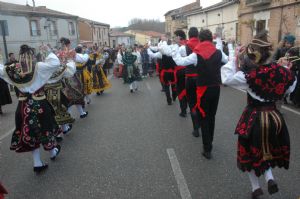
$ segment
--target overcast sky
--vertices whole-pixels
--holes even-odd
[[[195,2],[197,0],[35,0],[37,6],[45,6],[48,8],[56,10],[86,18],[100,22],[107,23],[111,25],[111,27],[120,26],[127,26],[130,19],[135,18],[158,19],[164,22],[164,14],[168,11],[185,5],[191,3]],[[25,5],[27,1],[32,6],[32,0],[0,0],[11,3],[21,4]],[[202,7],[206,7],[213,4],[222,1],[220,0],[201,0]]]

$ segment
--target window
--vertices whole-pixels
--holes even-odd
[[[256,23],[256,34],[257,34],[266,29],[266,20],[258,20]]]
[[[113,40],[113,48],[116,48],[116,40]]]
[[[50,24],[50,34],[53,35],[57,35],[58,33],[57,28],[56,21],[51,21]]]
[[[40,36],[41,34],[41,33],[38,20],[30,20],[30,30],[31,36]]]
[[[69,31],[69,35],[75,35],[75,27],[73,22],[69,22],[68,25]]]

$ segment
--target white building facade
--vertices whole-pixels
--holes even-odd
[[[12,52],[16,54],[18,53],[20,45],[27,44],[32,47],[38,49],[41,44],[49,44],[53,47],[57,47],[60,45],[59,40],[62,37],[70,38],[72,47],[76,46],[79,38],[77,21],[78,17],[71,15],[47,9],[46,7],[35,7],[12,4],[8,3],[0,2],[0,22],[4,23],[7,34],[8,33],[5,37],[7,49],[8,53]],[[0,38],[0,47],[2,50],[2,54],[5,59],[4,40],[2,36]]]
[[[222,37],[226,39],[230,38],[237,39],[238,35],[238,12],[239,6],[238,1],[226,1],[226,0],[219,3],[206,8],[200,9],[186,14],[187,18],[188,28],[193,27],[197,27],[199,30],[203,28],[210,29],[214,33],[221,33]]]

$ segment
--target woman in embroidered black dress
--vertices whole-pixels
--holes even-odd
[[[275,103],[278,100],[282,99],[285,94],[292,92],[296,84],[295,78],[289,69],[279,65],[278,63],[266,63],[270,55],[271,44],[267,41],[266,32],[255,37],[247,47],[241,49],[238,58],[240,62],[240,69],[236,68],[237,61],[231,44],[229,45],[230,53],[230,61],[221,69],[222,81],[224,84],[246,90],[248,103],[237,125],[235,132],[238,136],[237,162],[238,168],[244,172],[248,172],[252,187],[252,198],[259,198],[263,193],[257,178],[264,174],[268,187],[268,192],[271,194],[278,192],[278,186],[273,177],[271,168],[278,167],[288,169],[290,156],[290,143],[288,130],[284,120],[281,114],[277,109]]]
[[[55,136],[60,133],[59,129],[54,117],[54,112],[46,98],[44,90],[44,86],[60,65],[60,62],[56,55],[50,53],[44,62],[36,62],[33,49],[26,45],[22,45],[20,49],[19,58],[19,62],[4,66],[0,64],[0,77],[10,84],[16,86],[20,92],[18,99],[19,101],[15,115],[15,130],[12,136],[10,149],[20,153],[32,151],[33,155],[34,168],[34,172],[41,172],[49,166],[43,163],[40,158],[40,144],[42,144],[45,150],[50,152],[50,157],[53,161],[60,152],[60,146],[56,144]]]

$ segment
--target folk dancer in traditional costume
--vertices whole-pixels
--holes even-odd
[[[211,31],[207,29],[200,31],[199,36],[200,42],[194,49],[193,53],[186,57],[182,57],[177,49],[172,49],[174,50],[172,54],[173,58],[177,65],[185,66],[190,65],[194,65],[197,69],[197,73],[198,75],[196,92],[197,94],[197,102],[194,108],[199,113],[200,117],[200,125],[202,134],[203,150],[202,155],[207,159],[211,159],[211,153],[213,146],[212,144],[214,135],[215,123],[215,116],[217,111],[220,93],[221,75],[220,70],[222,65],[228,61],[228,57],[214,46],[213,42],[213,37]],[[218,40],[220,43],[221,41],[219,38]]]
[[[168,105],[172,105],[172,100],[175,101],[177,96],[176,89],[174,71],[176,64],[172,58],[172,51],[173,45],[172,45],[170,40],[167,41],[167,38],[163,38],[160,42],[157,47],[151,45],[148,49],[148,54],[149,54],[151,58],[160,59],[161,59],[161,66],[160,79],[163,85],[163,89],[165,93]],[[157,51],[154,54],[153,51]],[[171,86],[171,90],[170,92],[170,88]]]
[[[104,72],[102,67],[105,62],[106,59],[108,59],[108,56],[100,53],[98,49],[94,49],[94,52],[89,55],[89,59],[92,60],[92,68],[91,70],[92,74],[93,92],[96,92],[97,95],[101,95],[103,92],[111,87],[111,85],[106,76]]]
[[[271,44],[268,42],[266,33],[258,35],[249,43],[247,47],[242,48],[239,54],[240,68],[237,67],[237,61],[231,46],[230,49],[230,61],[221,69],[222,73],[222,83],[233,86],[247,91],[247,100],[248,104],[243,113],[237,125],[235,132],[238,136],[237,161],[237,165],[240,170],[248,173],[252,187],[252,198],[257,199],[264,194],[259,184],[259,177],[263,174],[268,185],[268,191],[270,195],[278,192],[278,186],[274,179],[271,168],[278,167],[288,169],[290,156],[290,143],[288,130],[283,117],[281,113],[277,110],[275,102],[282,99],[284,94],[292,92],[295,87],[296,83],[295,77],[288,68],[281,66],[277,62],[269,63],[267,61],[270,56]]]
[[[125,76],[124,65],[124,64],[122,60],[123,57],[125,52],[125,48],[124,47],[120,45],[119,48],[119,50],[117,54],[118,71],[118,78],[123,78],[125,84],[126,81],[125,80],[124,74]]]
[[[132,49],[130,48],[128,48],[125,53],[123,57],[122,58],[122,62],[124,63],[124,67],[127,74],[126,75],[126,83],[129,83],[130,92],[133,93],[133,92],[138,90],[138,85],[137,80],[139,76],[139,71],[136,65],[137,56],[133,55],[132,53]]]
[[[174,74],[176,86],[176,90],[180,106],[181,111],[179,115],[182,117],[186,117],[187,115],[187,98],[186,93],[185,74],[186,66],[175,66]],[[182,57],[185,57],[187,55],[186,50],[186,42],[187,44],[186,36],[185,32],[182,30],[177,30],[174,32],[175,38],[176,36],[176,41],[180,47],[179,48],[179,53],[180,53]]]
[[[15,124],[16,126],[12,136],[10,149],[20,153],[21,152],[27,152],[31,151],[33,155],[34,172],[40,172],[46,169],[49,165],[42,163],[40,156],[40,144],[42,144],[45,150],[50,152],[50,158],[54,161],[60,151],[60,147],[56,142],[55,136],[61,133],[54,117],[54,112],[45,95],[44,86],[59,67],[60,66],[60,62],[56,55],[52,53],[49,54],[44,62],[36,62],[34,55],[34,50],[27,45],[23,45],[20,47],[19,58],[19,62],[6,66],[0,65],[0,77],[10,84],[16,86],[20,92],[18,97],[19,103],[15,115]]]
[[[196,84],[198,76],[197,69],[194,65],[187,65],[185,69],[185,77],[186,85],[185,83],[186,92],[186,96],[188,103],[190,109],[193,127],[193,131],[192,133],[194,137],[199,137],[200,135],[199,131],[200,125],[200,117],[198,113],[194,108],[197,102],[197,94],[196,92],[197,84]],[[191,27],[188,32],[189,40],[188,40],[186,45],[185,46],[186,56],[188,56],[192,53],[194,49],[199,43],[200,42],[198,37],[199,35],[198,29],[195,27]]]
[[[88,113],[87,111],[84,111],[85,102],[84,99],[85,94],[84,91],[84,86],[82,78],[82,70],[78,69],[77,66],[78,64],[82,66],[88,59],[88,55],[83,56],[81,53],[80,55],[76,53],[75,57],[76,71],[74,76],[69,78],[64,78],[63,81],[63,91],[69,102],[68,107],[68,111],[71,115],[72,106],[75,105],[80,115],[80,118],[84,118],[87,117]],[[70,40],[66,38],[62,38],[61,40],[62,46],[63,44],[63,49],[70,49]],[[58,51],[59,57],[63,57],[64,53],[64,51],[60,51],[59,53]],[[82,63],[78,63],[77,64],[76,59],[82,61]],[[84,59],[82,58],[80,57],[84,57]],[[86,68],[83,69],[87,70]]]
[[[67,134],[72,128],[72,124],[75,120],[71,116],[71,115],[67,110],[69,105],[69,101],[63,92],[63,83],[62,78],[72,78],[76,71],[76,67],[74,61],[75,52],[68,49],[64,49],[64,50],[60,52],[58,56],[60,60],[61,65],[53,74],[45,86],[45,90],[47,99],[52,106],[55,112],[55,119],[58,125],[60,125],[63,131],[63,134]],[[40,56],[41,60],[42,58],[47,56],[47,46],[41,46],[40,50],[40,54],[46,56]],[[62,141],[62,135],[57,135],[57,141]]]

